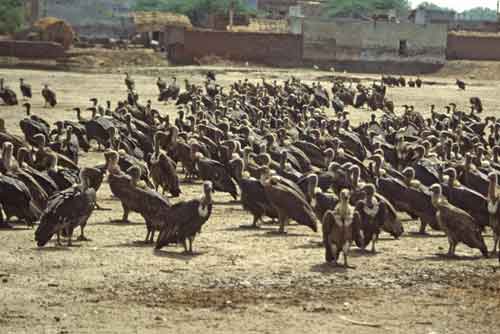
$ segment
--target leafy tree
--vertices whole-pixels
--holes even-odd
[[[396,9],[399,14],[411,8],[408,0],[330,0],[327,6],[327,14],[331,17],[343,17],[364,16],[368,16],[378,10],[385,10]]]
[[[477,7],[463,12],[461,14],[465,19],[472,20],[494,21],[498,20],[497,19],[497,14],[495,10],[488,8],[481,7]]]
[[[237,13],[238,12],[245,12],[249,10],[244,0],[139,0],[134,8],[137,11],[168,11],[186,15],[193,18],[203,13],[227,13],[232,3]]]
[[[23,22],[24,16],[24,12],[23,5],[21,0],[0,0],[0,34],[10,33],[14,32],[20,28]]]
[[[446,7],[442,7],[431,2],[426,1],[424,2],[423,2],[417,6],[418,9],[422,9],[437,10],[450,11],[454,11],[451,9]]]

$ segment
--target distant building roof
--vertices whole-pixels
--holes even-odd
[[[131,15],[137,32],[143,32],[160,31],[164,30],[164,28],[169,26],[191,28],[192,25],[188,17],[184,15],[168,12],[132,12]]]

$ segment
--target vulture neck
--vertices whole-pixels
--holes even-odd
[[[50,165],[49,170],[55,172],[59,171],[58,170],[57,163],[58,165],[58,160],[57,156],[54,155],[50,163]]]
[[[497,178],[495,177],[489,181],[488,198],[491,201],[496,201],[497,199],[496,189],[497,185]]]
[[[111,160],[108,164],[108,169],[107,167],[108,172],[112,175],[117,175],[121,174],[121,170],[118,164],[118,161],[116,160]]]

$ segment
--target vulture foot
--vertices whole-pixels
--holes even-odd
[[[77,239],[77,241],[88,242],[92,241],[92,240],[88,238],[83,235],[80,235]]]
[[[259,230],[260,228],[261,227],[255,224],[251,224],[253,225],[241,225],[240,227],[241,229],[252,230]]]
[[[10,224],[7,222],[2,221],[1,223],[0,221],[0,229],[13,229],[14,227]]]

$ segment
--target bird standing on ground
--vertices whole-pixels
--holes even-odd
[[[43,89],[42,90],[42,95],[44,99],[45,102],[44,107],[46,109],[49,104],[51,107],[55,107],[57,105],[57,101],[56,94],[53,90],[51,90],[47,84],[45,84]]]

